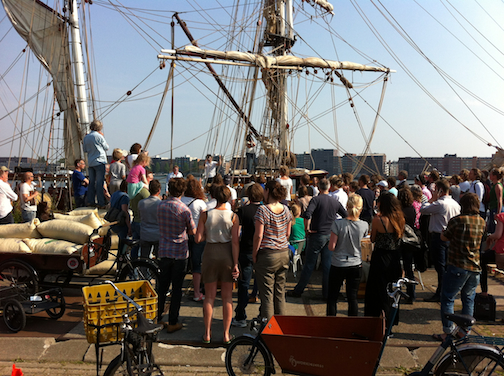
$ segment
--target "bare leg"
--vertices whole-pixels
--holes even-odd
[[[230,336],[229,331],[233,313],[232,298],[232,294],[233,282],[221,282],[221,295],[223,307],[223,341],[227,342],[231,339]]]
[[[217,282],[214,282],[205,284],[206,297],[203,303],[203,311],[204,319],[205,333],[203,337],[204,340],[207,341],[211,339],[211,326],[213,314],[213,308],[217,290]]]
[[[201,273],[193,273],[193,278],[194,294],[194,298],[200,299],[199,298],[203,296],[202,295],[200,290],[201,278]]]

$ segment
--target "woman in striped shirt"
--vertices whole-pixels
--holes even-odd
[[[288,207],[279,202],[286,197],[287,191],[278,181],[270,181],[265,185],[264,198],[265,205],[258,207],[255,217],[255,230],[253,246],[253,259],[261,303],[260,312],[261,317],[269,319],[275,314],[285,315],[285,289],[286,275],[289,265],[289,257],[288,240],[290,235],[292,218]]]

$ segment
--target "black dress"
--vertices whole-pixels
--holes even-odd
[[[399,239],[396,233],[383,233],[377,232],[375,246],[372,255],[370,268],[366,286],[365,299],[365,316],[379,317],[383,311],[387,320],[387,328],[389,324],[391,301],[387,293],[387,287],[388,283],[396,281],[402,276],[402,270],[400,262],[401,255],[400,252],[400,244]],[[394,324],[398,323],[397,315]]]

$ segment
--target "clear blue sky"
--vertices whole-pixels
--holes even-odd
[[[484,141],[504,144],[502,133],[504,102],[504,2],[500,0],[426,1],[355,1],[332,1],[336,15],[307,20],[305,14],[320,15],[308,3],[294,2],[306,12],[296,12],[295,28],[300,37],[292,52],[304,56],[319,56],[333,60],[345,60],[372,65],[372,60],[398,71],[392,75],[387,87],[381,115],[370,152],[386,154],[389,161],[404,156],[441,156],[447,153],[462,156],[490,156],[494,150],[485,145]],[[232,5],[232,1],[156,1],[142,2],[125,0],[120,3],[127,7],[145,7],[153,11],[134,10],[148,25],[135,18],[129,18],[138,24],[136,29],[106,1],[93,1],[90,20],[95,58],[94,63],[99,107],[103,109],[137,86],[130,101],[124,102],[104,117],[105,135],[111,147],[127,149],[134,142],[144,143],[155,116],[168,69],[157,70],[159,48],[170,48],[170,22],[173,11],[179,11],[199,43],[210,49],[223,49],[225,31],[230,23],[231,9],[219,5]],[[173,143],[175,156],[188,155],[202,158],[209,150],[206,135],[196,138],[208,130],[214,117],[214,94],[218,88],[205,72],[187,71],[181,62],[175,77],[175,133]],[[347,101],[345,90],[338,86],[332,90],[327,84],[317,96],[317,83],[303,80],[301,84],[290,90],[299,94],[297,106],[302,108],[306,96],[315,102],[305,113],[334,140],[336,131],[339,143],[345,152],[359,153],[363,150],[364,140],[352,109],[346,104],[333,114],[320,115],[335,103]],[[12,28],[2,7],[0,11],[0,75],[4,75],[25,44]],[[19,97],[25,56],[0,82],[0,118],[15,107]],[[299,153],[315,148],[334,148],[333,144],[320,135],[313,127],[307,127],[298,113],[291,121],[297,129],[293,144],[294,152]],[[170,141],[170,101],[169,97],[149,150],[151,154],[169,157]],[[357,111],[366,135],[371,128],[374,117],[370,107],[377,108],[382,86],[378,84],[362,92],[365,102],[356,97]],[[0,121],[2,140],[7,140],[13,133],[15,114]],[[345,72],[346,77],[357,83],[370,82],[380,75],[373,73]],[[36,59],[28,61],[32,71],[27,93],[35,93],[39,71]],[[410,37],[424,56],[413,49],[378,11],[377,6],[403,32]],[[234,140],[223,130],[225,143],[217,146],[215,151],[229,154]],[[175,45],[179,47],[189,43],[178,26]],[[0,156],[11,155],[11,145],[5,141],[0,144]],[[454,80],[447,83],[426,58],[436,65]],[[349,44],[331,36],[323,30],[329,25]],[[355,8],[359,8],[376,30],[373,34]],[[413,81],[417,79],[444,109],[437,104]],[[461,89],[460,85],[486,102],[488,107]],[[18,155],[19,143],[15,143],[12,155]],[[25,146],[23,154],[31,157],[31,151]],[[460,122],[478,135],[480,139],[466,129]],[[36,154],[45,155],[45,151],[37,149]],[[377,36],[382,37],[386,46],[378,41]],[[203,7],[209,12],[195,12]],[[353,48],[357,49],[368,57],[361,56]],[[38,141],[29,135],[30,143]]]

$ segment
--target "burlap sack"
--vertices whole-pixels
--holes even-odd
[[[0,238],[16,238],[20,239],[29,238],[40,238],[42,237],[38,231],[37,232],[37,227],[40,223],[39,219],[36,218],[30,222],[17,224],[9,224],[0,226]]]
[[[53,220],[47,221],[40,224],[37,229],[44,238],[59,239],[79,244],[83,244],[87,242],[89,238],[89,236],[93,231],[92,227],[79,222],[60,219],[55,219]]]
[[[22,239],[12,238],[0,238],[0,253],[31,253],[31,252],[30,248],[26,245]]]
[[[86,207],[75,208],[74,210],[67,213],[69,215],[76,216],[80,216],[87,215],[93,213],[98,213],[98,209],[94,208]]]
[[[43,238],[41,239],[24,239],[24,241],[29,248],[31,249],[33,254],[67,254],[80,253],[82,246],[81,244],[76,244],[71,242],[55,239]]]
[[[58,219],[74,221],[82,223],[87,225],[95,229],[101,226],[102,225],[102,221],[97,215],[95,212],[89,214],[80,216],[76,215],[67,215],[56,213],[54,213],[54,219]]]

